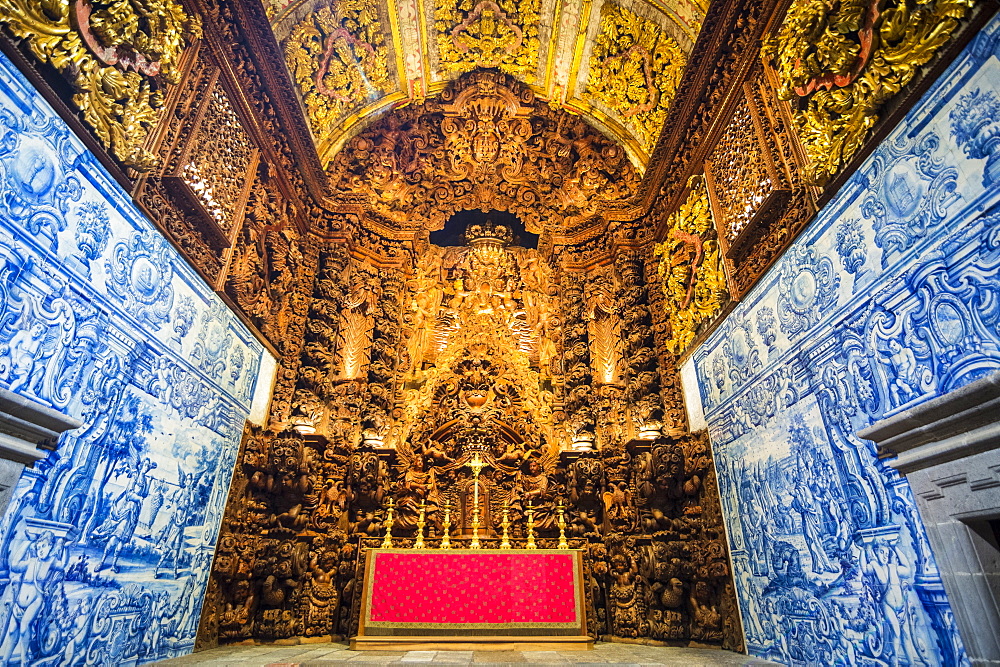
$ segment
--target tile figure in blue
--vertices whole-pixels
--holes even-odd
[[[265,351],[133,205],[129,198],[7,60],[0,57],[0,386],[81,419],[85,426],[64,435],[53,453],[23,473],[0,529],[0,665],[110,665],[143,663],[191,652],[217,534],[244,423],[251,404],[255,380]]]
[[[873,422],[960,387],[1000,367],[1000,141],[1000,20],[993,19],[761,281],[693,355],[700,394],[714,449],[742,617],[750,653],[795,665],[952,665],[968,664],[944,589],[907,482],[876,457],[873,444],[854,435]]]

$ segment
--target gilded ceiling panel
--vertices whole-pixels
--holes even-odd
[[[320,9],[306,17],[294,27],[285,45],[286,59],[293,78],[298,85],[315,136],[322,155],[331,127],[335,127],[353,112],[389,94],[396,86],[390,67],[386,35],[378,7],[374,0],[347,0]]]
[[[621,145],[640,172],[644,169],[705,14],[705,0],[265,0],[276,38],[284,45],[287,63],[310,121],[321,158],[327,166],[352,135],[391,108],[422,101],[441,92],[452,80],[475,69],[496,69],[530,86],[539,98],[577,114]]]
[[[646,155],[650,153],[657,140],[674,93],[680,81],[687,59],[675,38],[661,25],[610,1],[601,8],[600,30],[591,52],[586,97],[599,108],[622,121]]]
[[[540,0],[438,0],[435,9],[435,28],[439,66],[445,75],[461,74],[477,67],[497,68],[527,83],[535,83],[540,51],[539,31],[540,17]]]

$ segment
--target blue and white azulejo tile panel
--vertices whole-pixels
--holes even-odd
[[[714,449],[742,616],[750,652],[790,664],[951,665],[967,662],[926,536],[905,480],[877,459],[872,444],[853,435],[875,421],[952,390],[1000,368],[1000,141],[1000,21],[994,18],[761,281],[693,355],[700,394]]]
[[[138,664],[190,652],[242,430],[266,351],[133,205],[130,199],[8,60],[0,56],[0,386],[81,419],[85,426],[63,435],[55,452],[24,472],[0,528],[0,665]]]

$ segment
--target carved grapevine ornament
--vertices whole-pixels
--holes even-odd
[[[919,68],[929,62],[950,39],[975,0],[937,0],[915,4],[902,0],[893,0],[883,5],[875,0],[854,0],[838,3],[828,3],[817,0],[794,0],[779,30],[764,42],[761,55],[774,68],[778,81],[778,97],[790,100],[799,135],[810,163],[805,173],[812,184],[823,185],[836,175],[860,148],[878,120],[882,107],[912,81]]]
[[[98,139],[122,163],[138,171],[149,171],[157,160],[144,146],[147,135],[157,123],[166,85],[176,83],[179,76],[177,66],[185,44],[201,37],[201,26],[199,17],[188,15],[177,0],[94,2],[59,0],[41,3],[24,0],[0,0],[0,20],[14,36],[25,40],[35,57],[59,70],[73,85],[76,91],[73,101]]]

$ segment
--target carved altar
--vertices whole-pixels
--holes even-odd
[[[588,649],[593,647],[586,628],[586,601],[584,593],[583,552],[577,549],[372,549],[366,553],[359,634],[351,640],[351,649],[362,650],[395,647],[474,645],[478,650],[505,649],[541,644],[550,649]]]
[[[527,547],[527,511],[530,505],[539,549],[558,548],[558,506],[564,505],[569,545],[583,550],[587,627],[590,636],[721,643],[738,631],[706,434],[655,438],[656,434],[679,424],[679,402],[663,403],[677,391],[658,370],[642,255],[627,252],[610,264],[573,272],[546,252],[517,246],[511,226],[481,220],[467,226],[463,246],[418,245],[402,269],[376,267],[358,257],[332,250],[321,256],[305,352],[286,414],[290,428],[276,434],[251,432],[246,439],[242,470],[248,501],[234,518],[256,528],[228,541],[217,569],[222,606],[218,636],[230,642],[250,635],[240,614],[252,614],[254,637],[353,637],[359,632],[366,553],[383,543],[391,511],[391,542],[394,547],[440,546],[448,511],[452,550],[471,547],[477,490],[482,551],[500,548],[505,509],[513,548]],[[302,556],[287,563],[269,556],[277,546]],[[483,462],[475,484],[474,461]],[[267,594],[255,595],[252,582]]]

